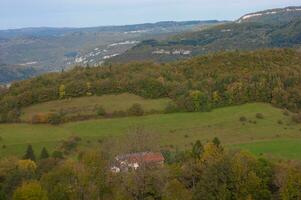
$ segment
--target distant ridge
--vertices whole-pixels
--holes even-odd
[[[222,24],[219,24],[197,31],[182,33],[176,35],[165,40],[144,40],[123,54],[112,59],[113,62],[122,62],[148,60],[158,62],[167,62],[210,53],[223,51],[246,50],[252,50],[268,48],[283,48],[287,47],[292,48],[301,48],[301,7],[286,7],[288,8],[273,9],[247,14],[235,21]]]
[[[267,17],[272,18],[276,15],[281,15],[282,18],[280,18],[278,16],[278,20],[282,20],[280,21],[287,20],[297,17],[301,17],[301,6],[297,6],[293,7],[289,7],[283,8],[271,9],[263,11],[256,12],[247,14],[243,16],[237,20],[238,23],[245,22],[263,21],[265,21],[261,19],[269,18]],[[285,16],[283,16],[284,14]],[[283,18],[284,17],[284,20]],[[287,19],[288,18],[290,19]]]

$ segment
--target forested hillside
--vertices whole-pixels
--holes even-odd
[[[171,106],[175,109],[190,111],[208,111],[213,108],[250,102],[265,102],[297,112],[301,107],[301,53],[291,49],[273,49],[271,50],[262,50],[251,52],[242,52],[238,51],[214,54],[177,62],[164,64],[144,63],[119,64],[90,68],[77,67],[67,72],[46,74],[29,80],[16,82],[8,89],[3,88],[0,100],[1,105],[0,110],[2,122],[9,121],[18,121],[21,108],[34,104],[53,100],[95,95],[112,94],[128,92],[147,98],[153,98],[168,97],[174,100],[175,104]]]
[[[236,21],[215,26],[204,30],[176,35],[165,40],[145,40],[131,49],[111,60],[114,62],[124,62],[142,60],[149,60],[163,62],[181,59],[206,54],[213,52],[240,50],[254,50],[262,48],[288,47],[301,48],[301,7],[295,7],[293,8],[289,8],[269,10],[256,13],[247,14]]]

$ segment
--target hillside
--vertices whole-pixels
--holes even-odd
[[[150,38],[162,39],[173,34],[196,29],[200,29],[205,26],[215,24],[220,22],[212,20],[213,21],[197,21],[175,22],[161,22],[155,23],[119,26],[92,27],[90,28],[29,28],[10,30],[0,30],[0,64],[6,65],[6,67],[0,66],[1,73],[9,75],[4,77],[0,76],[0,83],[8,83],[14,80],[25,79],[33,75],[70,68],[74,65],[88,65],[92,66],[101,63],[105,60],[122,53],[136,44],[143,40]],[[35,72],[29,73],[32,68]]]
[[[78,67],[67,72],[46,74],[29,80],[14,83],[8,90],[4,90],[0,98],[0,122],[14,122],[19,121],[22,108],[36,104],[56,100],[68,99],[78,97],[101,96],[107,94],[131,93],[146,98],[170,98],[174,101],[174,105],[170,105],[172,111],[208,111],[213,108],[252,102],[263,102],[270,103],[276,106],[296,111],[301,110],[301,64],[301,53],[291,49],[276,49],[272,50],[263,50],[251,52],[232,52],[213,54],[177,62],[161,64],[147,63],[136,63],[84,68]],[[59,111],[56,115],[62,115]]]
[[[237,21],[238,23],[247,22],[258,22],[268,24],[284,24],[288,22],[292,21],[296,18],[299,18],[300,16],[301,6],[299,7],[289,7],[276,9],[272,9],[258,12],[252,13],[247,14],[243,16],[239,19]]]
[[[113,95],[91,96],[60,100],[52,101],[47,102],[34,105],[27,107],[21,110],[21,114],[20,118],[22,122],[30,122],[31,124],[33,118],[38,115],[42,116],[52,113],[64,113],[64,117],[69,118],[78,118],[82,117],[83,119],[91,117],[96,117],[101,107],[101,113],[98,114],[98,117],[104,117],[104,115],[117,115],[118,112],[122,112],[126,113],[131,106],[135,104],[139,104],[145,113],[158,112],[163,112],[166,107],[171,100],[167,98],[157,99],[147,99],[131,94],[124,93],[117,95]]]
[[[164,40],[149,40],[143,41],[123,54],[112,59],[112,62],[125,62],[141,60],[149,60],[163,62],[181,59],[198,55],[203,55],[212,52],[240,50],[252,50],[264,48],[293,47],[300,48],[301,44],[301,7],[288,8],[271,10],[248,14],[233,22],[214,26],[208,29],[190,33],[179,34]]]
[[[55,150],[62,142],[72,136],[77,136],[83,138],[79,148],[84,148],[99,145],[99,140],[103,140],[108,137],[112,138],[121,137],[127,134],[132,127],[139,126],[156,134],[160,139],[160,146],[164,149],[176,148],[185,149],[190,148],[190,143],[199,139],[202,141],[210,140],[215,137],[219,137],[224,144],[232,148],[239,148],[248,149],[255,153],[270,157],[296,159],[301,159],[301,149],[300,151],[301,139],[300,133],[301,126],[290,122],[290,116],[283,115],[282,110],[273,107],[268,104],[249,104],[218,109],[212,111],[207,113],[182,113],[153,115],[141,117],[120,118],[112,119],[104,119],[69,123],[58,126],[41,125],[19,124],[6,124],[0,125],[1,146],[5,145],[6,149],[1,149],[0,155],[22,155],[27,145],[32,144],[36,152],[40,151],[43,146],[51,151]],[[240,122],[239,118],[244,115],[250,122]],[[259,119],[255,117],[256,113],[262,113],[265,119]],[[277,123],[280,119],[284,124]]]

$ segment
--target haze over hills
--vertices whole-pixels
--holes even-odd
[[[102,63],[106,59],[110,58],[122,53],[136,44],[143,40],[151,38],[162,39],[167,36],[185,31],[197,30],[205,26],[215,24],[220,22],[214,20],[210,21],[196,21],[174,22],[163,22],[143,24],[119,26],[111,26],[84,28],[29,28],[0,31],[0,69],[1,73],[0,78],[0,83],[7,83],[13,80],[17,80],[22,79],[45,72],[54,71],[58,71],[76,64],[83,65],[93,65]]]
[[[150,60],[164,62],[174,60],[220,51],[232,51],[237,49],[242,50],[252,50],[262,48],[294,47],[299,48],[301,44],[301,7],[289,7],[281,9],[275,9],[263,11],[255,13],[246,14],[234,22],[218,25],[204,30],[188,33],[180,34],[171,37],[166,40],[146,40],[137,45],[122,55],[115,57],[112,61],[121,62],[144,60]]]
[[[0,31],[0,83],[8,83],[15,80],[25,79],[45,72],[60,71],[78,65],[84,66],[88,65],[92,66],[101,64],[105,62],[125,62],[147,60],[163,62],[177,60],[218,51],[251,50],[262,48],[288,47],[299,48],[301,44],[301,7],[289,7],[280,9],[274,9],[247,14],[237,20],[232,22],[211,20],[211,21],[162,22],[120,26],[110,26],[83,28],[29,28]]]

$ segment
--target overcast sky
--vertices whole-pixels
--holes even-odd
[[[171,20],[175,21],[190,20],[209,20],[207,19],[230,20],[235,19],[246,13],[273,8],[291,6],[301,6],[301,0],[0,0],[0,29],[27,27],[38,27],[42,26],[59,27],[82,27],[106,25],[114,25],[153,22]]]

